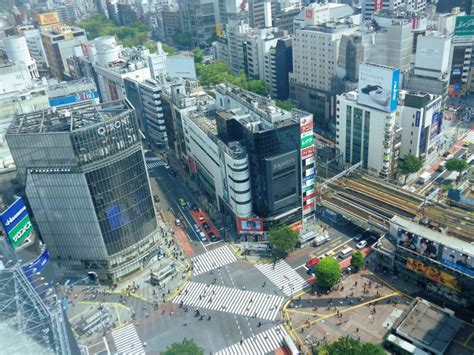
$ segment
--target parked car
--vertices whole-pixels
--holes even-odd
[[[367,246],[367,241],[365,240],[360,241],[358,244],[357,242],[356,248],[358,249],[362,249]]]
[[[199,221],[202,221],[200,222],[204,221],[204,219],[203,215],[199,215]]]
[[[201,232],[201,229],[198,224],[194,224],[193,226],[194,230],[198,233]]]
[[[202,225],[202,227],[207,231],[205,232],[209,232],[211,229],[208,223],[206,222],[205,221]]]
[[[195,205],[194,206],[193,204],[192,209],[194,212],[199,212],[199,208]]]
[[[208,232],[209,238],[212,242],[217,241],[217,238],[213,232],[209,232],[209,234]]]
[[[182,224],[180,220],[181,219],[176,219],[175,221],[175,225],[178,226],[182,226]]]
[[[200,240],[204,242],[204,241],[208,241],[207,240],[206,236],[202,231],[200,232],[199,233]]]

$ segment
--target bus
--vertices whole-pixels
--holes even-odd
[[[418,355],[429,355],[429,353],[424,351],[420,349],[414,345],[393,334],[389,334],[385,340],[384,346],[387,350],[391,351],[395,354],[400,355],[411,355],[409,354]]]
[[[352,253],[353,249],[354,248],[348,247],[340,251],[340,254],[339,252],[338,256],[340,259],[344,259],[350,255]]]

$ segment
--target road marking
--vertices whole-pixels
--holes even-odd
[[[238,260],[237,258],[228,247],[226,244],[225,246],[212,250],[191,258],[191,263],[193,270],[194,275],[198,275],[217,268],[225,265],[230,264]]]
[[[156,168],[160,166],[164,166],[165,164],[166,163],[160,160],[159,161],[151,162],[152,163],[147,163],[147,167],[148,169],[152,169]]]
[[[255,264],[256,268],[261,272],[274,284],[279,288],[288,296],[292,296],[302,290],[309,285],[307,283],[287,262],[283,260],[279,260],[278,262],[269,264]]]
[[[269,329],[254,336],[232,345],[215,353],[215,355],[231,355],[235,354],[258,355],[264,355],[284,346],[284,336],[287,334],[284,328],[280,325]]]
[[[324,257],[324,254],[328,253],[329,252],[334,252],[336,254],[335,250],[338,249],[343,246],[350,242],[350,241],[354,239],[352,237],[351,239],[344,242],[343,242],[330,250],[329,250],[317,257],[320,258]],[[333,257],[336,257],[336,255],[333,255]]]
[[[128,325],[112,332],[112,336],[118,353],[129,354],[146,354],[142,344],[135,327],[132,323]]]
[[[251,317],[274,321],[278,315],[278,312],[284,300],[282,296],[273,295],[260,292],[244,290],[234,288],[202,283],[190,282],[172,302],[175,303],[195,307],[199,309],[203,308]]]

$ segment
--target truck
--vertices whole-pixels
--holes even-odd
[[[430,180],[431,176],[431,174],[427,172],[423,172],[418,178],[418,183],[423,184],[424,184]]]
[[[330,237],[328,234],[322,233],[318,235],[317,235],[315,239],[313,241],[313,245],[314,247],[318,247],[329,241],[330,241]]]

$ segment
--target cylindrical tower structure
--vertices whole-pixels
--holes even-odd
[[[98,64],[102,66],[107,66],[107,64],[114,61],[119,59],[120,46],[117,46],[116,40],[114,36],[103,36],[95,39],[94,42],[96,50],[96,59]]]
[[[35,60],[31,56],[28,47],[26,39],[24,36],[12,36],[4,38],[4,45],[6,54],[9,60],[16,63],[22,62],[28,66],[28,69],[33,80],[40,77],[37,69]]]

